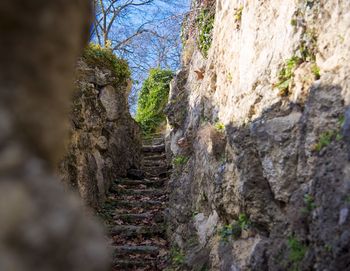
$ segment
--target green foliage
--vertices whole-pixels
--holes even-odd
[[[321,75],[320,72],[320,68],[316,65],[318,64],[314,63],[313,64],[311,68],[311,70],[314,75],[316,80],[320,79]]]
[[[198,42],[198,46],[204,57],[207,57],[209,49],[210,49],[212,41],[212,37],[213,33],[215,16],[214,12],[208,9],[202,9],[197,19],[197,23],[199,31]]]
[[[170,86],[170,82],[173,77],[173,72],[169,70],[155,69],[151,69],[149,76],[145,81],[139,95],[138,107],[135,120],[139,122],[144,133],[147,134],[154,133],[161,124],[165,122],[166,118],[164,113],[164,109],[168,101],[168,98]]]
[[[129,69],[128,64],[125,60],[118,58],[109,47],[104,48],[96,44],[90,43],[85,49],[82,56],[85,62],[89,65],[96,66],[100,68],[106,68],[112,71],[114,76],[116,77],[116,83],[120,83],[124,82],[129,79],[131,74]]]
[[[175,265],[182,265],[185,261],[185,256],[183,252],[177,247],[172,247],[170,252],[172,264]]]
[[[311,195],[307,194],[305,194],[304,197],[304,204],[307,206],[301,210],[305,213],[309,213],[316,208],[316,204],[314,203],[314,199]]]
[[[278,77],[278,81],[275,85],[280,91],[280,96],[284,96],[289,94],[290,85],[294,76],[294,72],[296,68],[300,65],[302,61],[299,57],[295,56],[293,56],[293,57],[287,60],[280,71]]]
[[[176,155],[178,156],[174,157],[172,161],[173,165],[178,166],[184,165],[188,162],[189,158],[189,157],[184,156],[180,155]]]
[[[315,146],[315,150],[318,152],[320,151],[327,146],[333,141],[336,136],[336,133],[333,131],[326,131],[322,133],[321,134],[317,143]]]
[[[239,223],[236,223],[232,224],[225,225],[219,230],[219,234],[222,241],[227,241],[228,239],[228,238],[232,236],[235,240],[239,238],[240,238],[242,231],[241,227],[237,224]]]
[[[242,230],[245,230],[249,228],[251,224],[251,223],[246,214],[242,213],[240,215],[239,213],[238,224]]]
[[[229,72],[227,75],[227,79],[228,81],[232,81],[233,79],[233,77],[231,73]]]
[[[214,126],[216,130],[222,133],[225,131],[225,125],[221,122],[216,122]]]
[[[338,129],[325,131],[320,134],[318,141],[315,145],[314,148],[314,150],[318,152],[320,151],[327,146],[332,142],[335,140],[338,141],[343,139],[343,137],[341,133],[341,129],[344,124],[345,120],[345,119],[344,115],[340,115],[338,118],[337,125],[338,127],[336,128]]]
[[[340,127],[340,128],[344,125],[345,121],[345,116],[344,115],[340,115],[338,118],[338,124]]]
[[[225,241],[229,240],[227,239],[232,236],[233,239],[236,240],[240,237],[243,230],[247,230],[251,225],[251,221],[249,219],[246,214],[242,213],[240,214],[239,215],[238,220],[233,223],[228,225],[224,225],[219,231],[219,234],[221,238],[221,240]]]
[[[295,236],[289,236],[288,241],[289,254],[288,257],[289,261],[291,261],[293,267],[292,270],[299,270],[299,264],[304,258],[307,251],[307,247],[300,242]]]
[[[240,22],[242,18],[243,8],[244,8],[243,5],[240,5],[235,11],[234,15],[234,19],[236,23],[240,23]]]

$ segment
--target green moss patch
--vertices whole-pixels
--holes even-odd
[[[131,75],[127,61],[119,58],[113,53],[112,49],[108,48],[100,47],[102,46],[96,44],[90,43],[86,48],[83,53],[82,59],[89,65],[94,66],[103,69],[107,69],[113,72],[113,74],[116,78],[118,83],[124,82],[129,79]]]

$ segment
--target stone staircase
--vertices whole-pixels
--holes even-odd
[[[168,256],[168,246],[165,236],[164,211],[167,202],[166,185],[168,174],[168,168],[166,159],[164,139],[161,137],[155,137],[144,141],[143,152],[143,162],[144,178],[140,180],[132,179],[122,179],[115,182],[112,188],[113,194],[111,194],[115,208],[114,214],[110,231],[114,253],[113,267],[113,271],[131,270],[146,271],[164,270],[165,268]]]

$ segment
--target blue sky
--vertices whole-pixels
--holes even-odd
[[[179,60],[178,56],[181,50],[181,40],[180,36],[182,19],[184,14],[189,11],[191,0],[154,0],[151,4],[140,6],[133,6],[123,11],[114,24],[109,38],[114,44],[118,44],[134,34],[142,24],[142,29],[147,30],[144,34],[137,36],[119,50],[114,51],[118,56],[128,60],[132,73],[134,84],[130,101],[132,102],[131,111],[135,112],[135,99],[144,79],[148,76],[149,69],[158,67],[175,70],[179,68]],[[116,2],[120,5],[131,1],[138,3],[146,0],[120,0]],[[111,0],[103,0],[107,3]]]

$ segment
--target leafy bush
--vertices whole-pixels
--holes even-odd
[[[197,19],[197,22],[199,31],[198,42],[198,46],[204,57],[207,57],[209,49],[211,47],[214,24],[215,17],[214,12],[209,9],[202,9]]]
[[[165,122],[166,118],[164,113],[164,109],[168,101],[169,92],[170,88],[170,82],[173,77],[173,72],[169,70],[155,69],[151,69],[149,76],[145,81],[139,95],[138,106],[136,116],[136,121],[139,122],[144,133],[147,134],[154,133],[161,124]]]
[[[96,44],[90,43],[86,48],[83,53],[82,59],[89,65],[96,66],[100,68],[106,68],[112,71],[114,76],[116,77],[117,83],[121,83],[129,79],[131,74],[128,65],[126,61],[117,57],[110,48],[106,47],[106,48]]]

